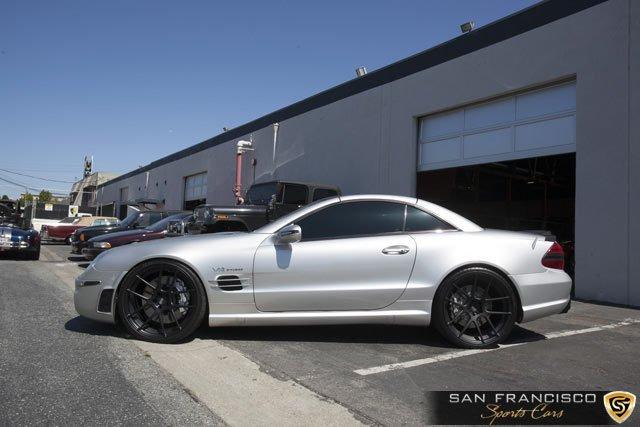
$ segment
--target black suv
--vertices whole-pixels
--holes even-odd
[[[223,206],[209,204],[197,206],[194,210],[194,220],[187,225],[188,234],[200,234],[227,231],[252,231],[311,202],[331,197],[339,196],[341,193],[338,187],[329,185],[284,181],[273,181],[252,185],[246,193],[245,203],[239,205]]]
[[[128,230],[145,228],[169,216],[182,212],[184,211],[140,211],[129,214],[125,219],[118,223],[106,226],[95,226],[87,227],[76,230],[72,236],[71,241],[72,248],[71,252],[77,254],[82,253],[82,249],[86,246],[86,242],[91,238],[104,234]]]

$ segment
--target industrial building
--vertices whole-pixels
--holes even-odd
[[[575,248],[575,294],[580,299],[640,306],[640,96],[640,3],[628,0],[588,1],[549,0],[467,33],[425,51],[332,88],[99,185],[96,202],[122,214],[131,200],[152,199],[169,209],[190,208],[200,203],[233,203],[236,142],[251,139],[254,149],[244,161],[243,184],[277,179],[323,182],[339,185],[344,193],[383,193],[416,196],[444,205],[485,227],[550,231],[569,248]]]

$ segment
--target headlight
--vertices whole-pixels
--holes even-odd
[[[81,233],[79,237],[80,242],[81,241],[84,241],[85,239],[85,237],[83,233]]]
[[[107,249],[111,248],[111,244],[107,242],[94,242],[92,246],[96,248]]]

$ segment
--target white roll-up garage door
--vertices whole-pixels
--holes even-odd
[[[420,143],[418,171],[422,171],[493,162],[574,152],[576,148],[575,128],[576,94],[575,82],[571,82],[528,92],[425,117],[420,120],[419,145]]]

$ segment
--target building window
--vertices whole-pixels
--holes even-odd
[[[183,206],[185,210],[192,210],[198,205],[206,203],[207,185],[207,172],[202,173],[185,177],[184,198]]]

